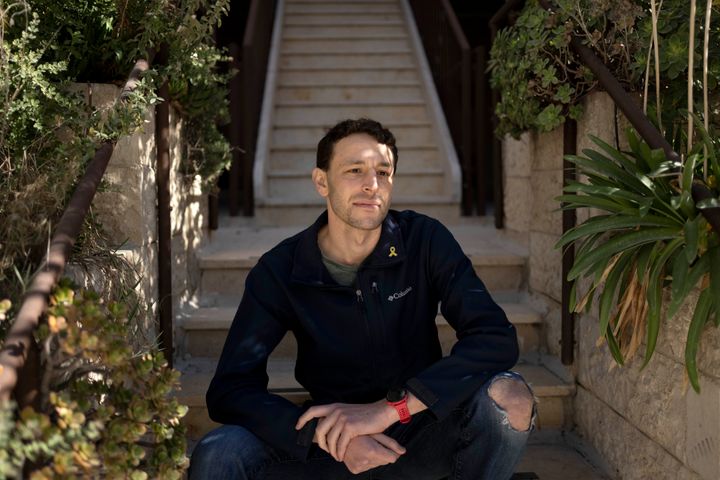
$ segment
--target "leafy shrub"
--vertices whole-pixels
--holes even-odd
[[[32,466],[32,479],[98,477],[143,479],[148,478],[179,479],[187,465],[184,427],[179,423],[187,408],[168,395],[178,384],[179,373],[167,367],[163,354],[153,347],[137,352],[128,346],[129,320],[126,308],[118,303],[103,304],[94,292],[76,290],[65,280],[55,289],[47,315],[35,337],[42,350],[42,371],[41,408],[38,412],[28,406],[18,413],[12,404],[0,407],[0,478],[19,476],[25,462]],[[9,307],[6,302],[0,309]]]
[[[514,24],[500,31],[492,46],[490,64],[492,86],[503,93],[496,112],[500,120],[496,134],[517,136],[526,130],[548,131],[558,126],[567,118],[579,118],[579,100],[598,85],[594,77],[569,48],[571,34],[577,34],[582,42],[596,53],[625,89],[632,92],[643,93],[652,30],[649,0],[555,0],[553,13],[548,12],[535,1],[528,1]],[[687,107],[687,90],[689,30],[689,7],[685,0],[664,0],[658,18],[660,54],[660,85],[663,125],[657,125],[679,152],[686,139],[681,136],[684,120],[682,110]],[[720,12],[714,6],[714,14],[711,18],[708,88],[710,93],[711,112],[720,112],[720,94],[717,88],[720,77]],[[650,74],[648,89],[648,116],[656,123],[655,101],[655,76]],[[696,17],[696,45],[702,45],[704,14]],[[702,78],[702,55],[698,51],[694,64],[696,81]],[[701,111],[702,95],[697,94],[695,111]],[[698,2],[698,12],[704,12],[705,2]],[[713,113],[710,120],[719,126],[718,116]],[[699,81],[694,86],[699,92],[704,87]]]

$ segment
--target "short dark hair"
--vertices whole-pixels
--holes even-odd
[[[363,133],[371,136],[379,143],[389,147],[393,155],[393,171],[397,168],[398,154],[394,135],[377,121],[366,118],[361,118],[357,119],[347,119],[340,122],[333,126],[318,143],[316,161],[317,168],[328,171],[335,144],[342,139],[353,134]]]

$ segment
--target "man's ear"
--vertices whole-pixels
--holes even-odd
[[[317,167],[313,169],[312,175],[312,179],[316,189],[320,196],[324,197],[328,197],[327,172]]]

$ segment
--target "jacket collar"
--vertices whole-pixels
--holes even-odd
[[[322,262],[322,258],[317,239],[319,230],[328,223],[328,214],[325,210],[312,225],[301,233],[297,248],[294,254],[292,274],[292,279],[305,283],[316,284],[327,284],[332,285],[336,284]],[[397,220],[397,212],[390,209],[382,224],[381,235],[373,251],[362,263],[360,268],[381,267],[398,263],[405,260],[406,254],[400,226]]]

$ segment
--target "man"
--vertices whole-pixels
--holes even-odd
[[[312,179],[318,193],[327,200],[327,210],[311,227],[279,244],[262,257],[247,278],[245,291],[207,394],[210,418],[225,425],[208,434],[195,448],[189,478],[284,479],[466,479],[509,479],[524,449],[534,414],[534,399],[528,387],[518,375],[507,371],[518,359],[516,331],[492,299],[450,232],[440,222],[414,212],[389,210],[398,157],[393,134],[371,119],[341,121],[319,141]],[[267,391],[267,358],[288,330],[294,333],[298,346],[295,377],[308,390],[314,406],[305,409]],[[448,356],[443,359],[435,323],[438,305],[459,339]]]

